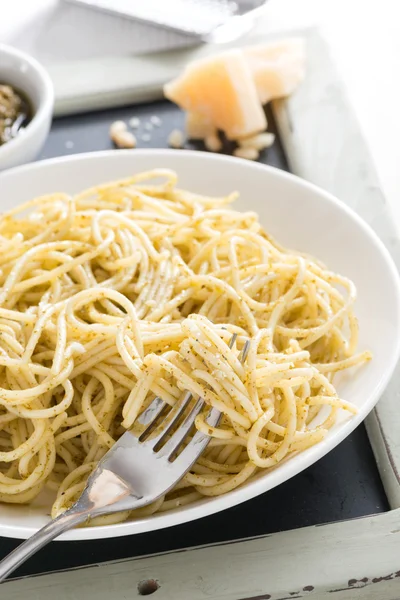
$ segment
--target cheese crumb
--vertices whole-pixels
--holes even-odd
[[[217,133],[215,133],[207,136],[204,140],[205,147],[210,151],[213,152],[219,152],[222,148],[222,143]]]
[[[110,133],[110,137],[113,138],[113,137],[117,132],[124,131],[128,128],[127,127],[125,122],[121,120],[117,120],[111,124],[109,132]]]
[[[234,156],[245,159],[252,160],[257,160],[259,156],[259,154],[258,150],[253,147],[238,147],[233,152]]]
[[[272,133],[266,132],[260,134],[239,140],[239,146],[242,148],[253,148],[259,151],[269,147],[273,144],[275,140],[275,135]]]
[[[110,135],[111,139],[115,145],[119,148],[136,148],[136,139],[132,132],[127,131],[125,123],[121,121],[116,121],[111,125],[110,130]],[[123,126],[122,128],[121,123]]]
[[[175,130],[172,130],[168,138],[168,143],[170,147],[178,149],[178,148],[182,148],[184,143],[184,136],[182,131],[177,129],[173,129]]]
[[[127,126],[125,122],[120,120],[112,123],[109,131],[110,137],[114,144],[119,148],[136,148],[136,138],[131,132],[127,131]]]
[[[161,126],[161,120],[158,116],[154,115],[150,118],[150,121],[154,126],[159,127]]]
[[[136,117],[133,117],[129,119],[128,123],[131,128],[135,129],[139,127],[140,123],[140,119]]]

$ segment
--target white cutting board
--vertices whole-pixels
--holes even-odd
[[[228,47],[236,47],[264,41],[266,37],[262,20],[268,18],[268,12],[262,19],[258,19],[256,31],[248,34],[236,42],[223,45],[201,44],[194,38],[176,32],[89,9],[85,7],[56,0],[16,0],[17,11],[13,15],[14,5],[7,0],[0,0],[0,8],[2,2],[7,2],[7,18],[0,22],[0,40],[11,44],[33,55],[47,67],[55,85],[56,99],[55,112],[57,116],[130,103],[153,100],[162,97],[162,88],[164,83],[179,73],[185,63],[196,57],[218,52]]]

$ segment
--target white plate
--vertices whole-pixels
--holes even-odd
[[[400,347],[400,287],[398,273],[386,249],[370,228],[341,202],[322,190],[294,176],[273,168],[225,156],[187,151],[155,150],[132,150],[84,154],[35,163],[0,174],[1,210],[5,210],[36,195],[57,191],[76,192],[89,186],[156,167],[174,168],[179,174],[179,185],[190,190],[211,195],[224,195],[236,189],[242,194],[236,206],[240,209],[257,211],[264,227],[284,245],[315,255],[333,269],[351,278],[359,289],[356,310],[360,325],[360,348],[372,350],[374,357],[370,363],[340,381],[339,391],[342,396],[356,404],[359,409],[357,416],[350,419],[342,416],[323,442],[292,458],[242,487],[222,496],[202,501],[177,510],[134,521],[109,526],[79,528],[63,535],[61,539],[75,540],[114,537],[154,530],[193,520],[223,510],[268,491],[308,467],[336,446],[361,422],[375,405],[389,380],[398,359]],[[31,506],[0,505],[0,536],[26,538],[48,521],[48,508],[37,503]]]

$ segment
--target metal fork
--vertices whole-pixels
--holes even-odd
[[[192,430],[196,417],[202,410],[206,402],[200,397],[178,427],[178,425],[193,398],[191,393],[186,392],[183,397],[169,412],[165,419],[156,427],[157,422],[164,413],[168,405],[159,397],[155,398],[149,406],[136,421],[146,429],[138,437],[128,430],[105,455],[89,478],[80,498],[66,511],[47,524],[0,562],[0,582],[41,548],[67,530],[94,517],[138,508],[150,504],[168,492],[181,480],[205,449],[211,438],[207,435],[197,431],[183,450],[177,454]],[[218,425],[221,417],[221,412],[212,407],[207,417],[207,423],[212,426]],[[248,340],[240,353],[241,362],[245,361],[249,347]],[[233,347],[237,337],[235,333],[230,341],[229,347]]]

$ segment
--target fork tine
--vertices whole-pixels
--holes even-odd
[[[197,431],[191,440],[178,457],[174,460],[173,465],[176,466],[177,470],[187,471],[196,461],[208,445],[211,439],[211,437],[203,432]],[[220,411],[213,407],[210,411],[206,420],[209,425],[214,427],[218,425],[222,415]]]
[[[161,397],[156,397],[150,404],[141,414],[137,419],[138,423],[145,426],[150,426],[157,418],[165,407],[167,403],[160,398]]]
[[[163,457],[169,457],[177,451],[191,430],[197,416],[201,411],[205,403],[204,398],[199,398],[194,406],[181,425],[168,441],[161,449],[158,454]]]
[[[247,357],[248,353],[250,349],[250,340],[246,340],[245,344],[242,349],[240,354],[239,359],[241,363],[244,363]]]
[[[152,437],[144,442],[147,445],[154,448],[159,442],[161,442],[171,429],[176,423],[182,415],[192,398],[192,394],[190,392],[186,392],[182,400],[178,401],[177,402],[166,417],[167,423],[163,422],[160,426],[160,431],[156,436]]]
[[[200,412],[204,404],[204,399],[199,398],[194,406],[181,425],[160,451],[159,456],[168,456],[168,457],[176,451],[185,439],[193,425],[196,417]],[[176,422],[182,414],[192,397],[191,393],[189,398],[185,398],[181,406],[181,408],[173,419],[169,424],[164,432],[159,434],[158,438],[152,439],[153,447],[160,441],[161,441]],[[235,332],[229,342],[229,348],[232,348],[238,336]]]
[[[196,417],[200,412],[204,405],[204,400],[200,397],[199,399],[183,424],[159,452],[159,455],[168,458],[177,451],[189,433],[194,423]],[[193,453],[194,461],[210,441],[210,436],[207,435],[201,432],[196,432],[188,446],[193,447],[196,451]],[[207,424],[214,427],[217,426],[222,416],[220,411],[213,407],[210,411],[206,419]],[[191,460],[187,455],[185,458]]]
[[[211,437],[199,431],[197,431],[193,438],[176,459],[173,463],[179,470],[185,471],[193,465],[211,440]],[[217,425],[221,415],[214,415],[214,423]],[[216,413],[220,413],[215,409],[211,409],[216,411]],[[212,426],[212,421],[208,423]]]
[[[213,427],[217,426],[221,418],[222,414],[219,410],[214,407],[213,407],[210,411],[206,419],[207,424]]]
[[[237,332],[236,334],[235,332],[232,336],[228,345],[230,349],[232,349],[234,344],[235,344],[236,340],[238,336]]]
[[[146,410],[138,417],[138,423],[147,426],[139,438],[144,443],[148,446],[153,448],[165,438],[180,418],[187,407],[193,396],[188,391],[180,402],[179,400],[165,419],[169,422],[160,424],[159,434],[149,439],[145,439],[147,433],[166,406],[166,403],[159,397],[155,398]],[[160,451],[159,456],[169,456],[175,452],[183,442],[193,426],[195,418],[200,412],[204,405],[204,400],[200,397],[195,405],[187,416],[181,425]],[[221,415],[215,408],[209,414],[209,419],[212,415],[217,425]],[[241,352],[240,359],[243,363],[248,350],[248,342],[247,341]],[[229,348],[233,347],[238,336],[235,332],[232,336],[229,342]]]
[[[197,431],[187,446],[176,459],[173,464],[179,469],[186,470],[191,467],[207,446],[211,438],[210,436],[199,431]],[[209,412],[206,421],[210,426],[214,427],[218,425],[222,417],[222,413],[214,407]],[[240,362],[244,363],[247,357],[250,347],[250,340],[247,340],[240,353],[239,358]],[[233,334],[228,347],[232,348],[237,338],[237,334]],[[173,438],[167,443],[169,444]],[[174,448],[177,449],[178,445]]]

